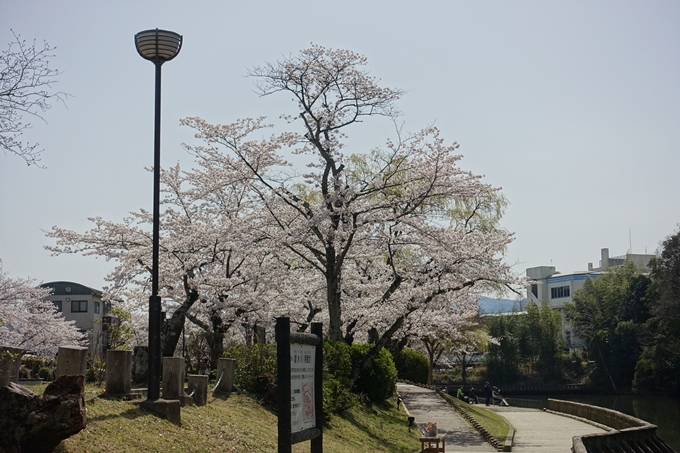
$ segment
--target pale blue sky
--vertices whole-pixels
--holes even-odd
[[[42,145],[44,170],[27,166],[17,157],[0,155],[0,252],[5,271],[16,277],[32,276],[40,281],[69,280],[100,288],[113,264],[89,257],[72,256],[52,257],[42,247],[49,242],[42,233],[53,225],[84,231],[93,215],[119,221],[128,212],[152,206],[152,176],[142,168],[153,165],[153,65],[137,56],[132,38],[137,31],[156,27],[176,31],[185,37],[180,56],[163,66],[162,165],[192,165],[179,143],[194,143],[190,130],[179,127],[179,118],[198,115],[211,122],[227,123],[241,117],[295,112],[287,95],[259,99],[252,89],[253,80],[245,77],[246,69],[296,52],[313,42],[328,47],[349,49],[369,57],[368,69],[385,84],[408,92],[399,103],[407,132],[435,122],[447,139],[461,143],[462,168],[486,175],[486,181],[502,188],[511,203],[502,224],[517,235],[506,256],[521,274],[526,267],[554,264],[562,273],[585,269],[588,262],[598,263],[601,248],[608,247],[613,256],[629,250],[629,228],[633,253],[652,252],[680,221],[680,26],[679,1],[354,1],[332,2],[304,1],[119,1],[115,2],[0,0],[0,44],[11,40],[10,28],[27,39],[46,40],[57,49],[53,65],[63,71],[55,88],[73,94],[66,107],[57,105],[45,114],[48,124],[37,121],[25,137]],[[392,127],[377,119],[354,130],[351,151],[360,152],[383,144]]]

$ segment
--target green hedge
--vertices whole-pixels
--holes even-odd
[[[429,360],[425,354],[415,350],[406,348],[398,352],[394,357],[394,362],[399,378],[423,384],[427,384],[427,379],[429,367]]]
[[[239,388],[252,393],[263,394],[267,383],[275,382],[277,374],[277,369],[276,344],[255,344],[251,346],[242,344],[229,347],[224,354],[225,357],[236,359],[236,366],[234,384]]]
[[[338,342],[326,341],[324,344],[324,371],[323,394],[324,417],[328,420],[332,414],[339,414],[353,407],[356,403],[356,397],[350,392],[351,384],[350,378],[352,367],[352,361],[350,351],[350,346],[343,342]]]
[[[353,391],[365,394],[372,401],[378,403],[386,400],[395,394],[397,373],[392,356],[388,350],[383,348],[378,355],[373,361],[361,374],[355,384]],[[368,352],[374,346],[370,344],[353,344],[350,350],[351,357],[353,365],[357,364]]]

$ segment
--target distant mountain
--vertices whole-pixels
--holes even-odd
[[[488,314],[499,313],[503,313],[512,312],[514,305],[515,307],[516,300],[504,299],[497,299],[484,296],[479,300],[479,305],[482,313]]]

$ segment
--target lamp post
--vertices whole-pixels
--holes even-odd
[[[160,168],[160,128],[161,112],[160,108],[161,94],[161,67],[164,62],[171,60],[179,53],[182,43],[182,36],[170,31],[154,29],[139,32],[135,36],[135,46],[141,57],[148,60],[155,64],[155,122],[154,145],[154,184],[153,207],[153,240],[152,263],[152,294],[149,298],[148,381],[148,400],[157,400],[160,396],[161,346],[160,332],[161,326],[161,298],[158,294],[159,240]]]

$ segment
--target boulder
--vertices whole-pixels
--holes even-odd
[[[48,453],[53,451],[60,441],[74,435],[86,427],[86,418],[84,394],[84,375],[62,375],[47,387],[42,397],[19,385],[12,383],[0,388],[0,451],[10,453],[30,452],[35,453]]]

